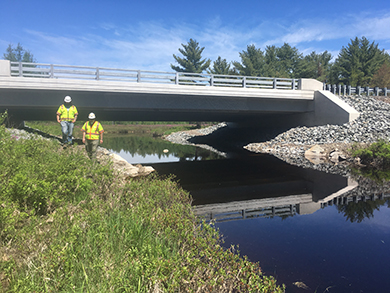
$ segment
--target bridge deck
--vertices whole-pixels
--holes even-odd
[[[254,121],[266,127],[276,127],[289,128],[301,125],[343,124],[356,118],[359,114],[331,93],[322,91],[323,87],[321,82],[309,79],[292,79],[263,77],[201,74],[197,73],[180,73],[119,69],[79,66],[13,62],[6,60],[0,60],[0,111],[8,110],[12,120],[53,120],[57,109],[66,95],[70,95],[78,108],[81,119],[85,120],[89,112],[95,112],[99,120],[124,121],[221,121],[253,124]]]
[[[7,109],[17,116],[23,116],[25,120],[52,120],[54,114],[66,95],[72,96],[74,103],[78,108],[81,116],[85,116],[93,110],[101,120],[131,120],[202,121],[237,121],[251,119],[260,115],[273,114],[277,113],[281,114],[304,113],[312,111],[312,103],[314,99],[313,91],[307,90],[288,90],[220,87],[141,83],[86,80],[43,79],[37,78],[0,77],[0,88],[2,94],[0,98],[0,110]]]

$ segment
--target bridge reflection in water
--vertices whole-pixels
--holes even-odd
[[[312,213],[328,204],[346,202],[343,196],[349,191],[356,187],[357,183],[350,179],[342,176],[330,174],[309,169],[304,169],[287,164],[274,157],[266,155],[253,155],[234,159],[229,159],[205,161],[189,161],[173,163],[160,163],[151,165],[161,174],[174,174],[182,187],[192,195],[194,209],[197,215],[207,220],[224,221],[261,217],[286,216],[292,216],[296,214],[308,214]]]

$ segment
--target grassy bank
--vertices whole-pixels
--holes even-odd
[[[277,286],[274,279],[263,275],[259,266],[238,255],[234,248],[228,250],[222,249],[218,232],[210,225],[198,222],[191,209],[190,197],[169,178],[160,178],[156,175],[121,182],[109,164],[94,164],[86,157],[85,152],[77,148],[62,149],[57,142],[46,140],[29,140],[23,142],[13,139],[0,126],[0,291],[7,292],[283,292],[283,288]]]

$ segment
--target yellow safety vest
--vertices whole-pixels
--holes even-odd
[[[104,132],[102,125],[97,121],[95,121],[91,128],[89,121],[86,121],[81,130],[85,132],[86,132],[86,139],[91,140],[98,140],[99,138],[99,134],[103,132]]]
[[[73,104],[69,109],[69,110],[63,105],[61,105],[56,113],[60,115],[60,120],[63,121],[70,121],[74,120],[76,114],[77,116],[78,112],[77,109]]]

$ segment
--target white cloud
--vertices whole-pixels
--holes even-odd
[[[356,31],[360,33],[358,35],[365,36],[370,39],[378,41],[383,40],[389,41],[390,37],[390,14],[386,14],[378,17],[366,17],[368,18],[363,17],[355,26]]]
[[[388,44],[390,40],[390,14],[379,15],[358,14],[360,15],[346,15],[340,19],[319,20],[313,19],[302,20],[286,28],[286,32],[280,35],[276,38],[265,42],[264,45],[290,43],[288,44],[295,45],[313,42],[318,42],[340,40],[347,40],[348,43],[351,38],[366,36],[371,41],[385,41],[384,43]],[[341,46],[345,46],[348,44],[346,43]],[[328,48],[328,51],[333,49]]]
[[[253,44],[264,50],[267,45],[281,46],[285,42],[297,47],[305,55],[313,51],[320,52],[327,50],[336,58],[342,46],[346,46],[351,38],[364,35],[370,40],[381,41],[380,45],[385,44],[389,47],[390,39],[390,14],[384,14],[379,16],[368,15],[346,16],[342,18],[329,20],[323,19],[312,19],[300,20],[292,24],[286,25],[282,20],[260,21],[254,26],[224,25],[219,17],[212,19],[202,27],[188,23],[182,23],[142,22],[133,25],[121,26],[111,23],[100,23],[91,28],[75,29],[65,35],[29,29],[24,31],[26,42],[22,44],[31,51],[39,62],[63,64],[109,67],[149,70],[171,71],[170,64],[175,62],[172,54],[180,54],[177,50],[191,38],[196,39],[201,47],[206,47],[201,57],[210,58],[213,62],[219,55],[228,61],[239,61],[239,53],[246,49],[248,45]],[[6,48],[8,43],[1,41]]]

